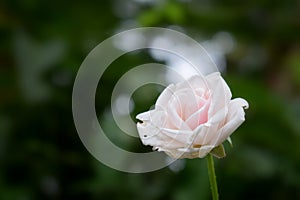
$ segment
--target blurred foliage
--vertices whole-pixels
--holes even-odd
[[[217,172],[221,199],[300,199],[300,46],[300,2],[295,0],[277,1],[266,0],[260,1],[210,0],[130,0],[72,1],[2,0],[0,4],[0,193],[0,199],[172,199],[176,200],[189,199],[210,199],[205,159],[199,159],[182,161],[183,169],[172,170],[172,167],[145,174],[129,174],[116,171],[101,164],[88,153],[78,137],[73,123],[71,107],[72,86],[78,69],[85,56],[99,43],[113,34],[133,27],[154,26],[174,28],[183,31],[192,37],[207,40],[217,33],[223,31],[230,33],[235,41],[235,49],[226,55],[226,70],[222,73],[233,91],[234,97],[243,97],[249,101],[250,107],[246,114],[247,120],[233,136],[234,149],[226,145],[227,157],[216,161]],[[110,107],[110,95],[114,85],[120,76],[134,66],[154,61],[147,53],[142,51],[121,58],[110,67],[100,81],[101,94],[97,94],[97,111],[101,119]],[[140,88],[134,96],[135,104],[134,114],[147,109],[155,100],[161,89],[156,90],[151,87]],[[108,132],[120,131],[113,122],[108,120],[103,122]],[[134,141],[128,148],[135,150],[141,147],[141,143]],[[118,137],[113,137],[117,144]],[[147,99],[139,98],[146,95]]]

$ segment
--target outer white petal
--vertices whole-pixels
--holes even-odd
[[[190,151],[184,150],[186,149],[178,150],[162,149],[160,150],[163,151],[168,155],[171,157],[178,159],[180,158],[180,159],[184,158],[188,158],[192,159],[193,158],[197,158],[198,156],[198,149],[194,149]]]
[[[176,86],[173,84],[170,85],[166,88],[165,88],[158,98],[156,102],[156,107],[158,107],[163,108],[167,106],[169,101],[170,101],[171,98],[174,94],[176,90]]]
[[[138,123],[137,126],[139,136],[144,145],[150,145],[156,148],[160,147],[165,146],[169,148],[179,148],[183,146],[183,144],[171,138],[163,133],[162,134],[162,130],[161,125],[162,125],[165,118],[164,112],[162,111],[158,111],[154,110],[152,111],[146,112],[141,114],[136,117],[139,119],[143,119],[143,123]]]
[[[212,141],[217,137],[218,129],[219,124],[213,124],[209,126],[207,126],[208,128],[206,132],[204,133],[204,137],[201,145],[213,145]]]
[[[140,114],[136,116],[136,118],[144,122],[142,123],[138,123],[137,126],[139,135],[141,139],[148,137],[152,137],[157,135],[160,131],[160,128],[164,123],[166,117],[164,112],[163,111],[151,110],[152,111],[145,112]]]
[[[192,144],[194,140],[195,134],[197,134],[193,131],[175,130],[163,128],[164,129],[161,129],[163,135],[168,136],[170,140],[175,140],[181,143],[181,147],[183,148],[190,147]]]
[[[161,110],[152,110],[147,112],[139,114],[136,118],[143,121],[143,123],[137,123],[137,127],[139,135],[144,145],[150,145],[156,148],[162,147],[167,148],[179,148],[187,146],[192,143],[192,138],[194,133],[193,131],[175,130],[164,128],[165,126],[167,116],[165,112]]]
[[[165,111],[161,110],[151,110],[146,112],[138,114],[136,117],[138,119],[144,122],[150,122],[154,125],[158,127],[162,127],[166,122],[166,115]]]
[[[210,126],[206,126],[205,124],[203,125],[201,125],[194,130],[196,133],[197,131],[197,135],[196,135],[194,140],[193,143],[196,146],[203,146],[204,144],[205,139],[207,135],[207,133],[208,135],[210,131],[209,131],[211,127]]]
[[[207,124],[210,125],[214,125],[219,123],[225,120],[225,118],[228,112],[228,108],[227,105],[221,108],[219,109],[221,110],[216,111],[212,116],[208,117],[208,119]]]
[[[200,158],[202,158],[206,156],[215,146],[209,145],[205,145],[207,146],[203,146],[199,149],[198,156]]]
[[[183,82],[181,82],[177,84],[176,85],[176,90],[178,91],[182,89],[188,89],[186,88],[195,89],[199,88],[208,89],[206,84],[205,77],[203,76],[197,75],[199,76],[193,76],[187,80]]]
[[[209,88],[211,95],[211,103],[210,108],[208,112],[208,118],[211,118],[216,112],[220,110],[224,107],[229,103],[232,96],[231,92],[227,84],[221,76],[219,72],[215,72],[207,76],[206,77],[207,84]],[[223,112],[221,118],[225,118],[225,117],[227,113]]]
[[[228,114],[226,118],[226,122],[224,126],[219,130],[219,137],[216,141],[216,146],[220,145],[223,142],[245,121],[245,116],[244,107],[246,110],[249,106],[247,101],[241,98],[237,98],[232,100],[231,100],[229,104],[229,109]]]

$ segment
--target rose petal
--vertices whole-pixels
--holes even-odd
[[[183,144],[163,133],[162,132],[160,128],[152,124],[151,121],[147,121],[149,122],[138,123],[137,126],[139,136],[144,145],[150,145],[154,147],[155,148],[161,147],[174,148],[179,148],[183,146]]]
[[[199,149],[198,156],[200,158],[202,158],[206,156],[215,146],[209,145],[205,145],[207,146],[203,146]]]
[[[193,131],[176,130],[164,128],[160,130],[163,131],[161,132],[170,138],[182,143],[182,148],[186,148],[191,146],[194,140],[196,133]]]
[[[239,126],[243,123],[245,119],[245,115],[244,108],[247,109],[249,106],[247,101],[241,98],[236,98],[232,100],[231,100],[229,104],[229,109],[228,114],[226,118],[226,123],[219,131],[220,136],[217,139],[215,143],[217,143],[215,145],[217,146],[224,142]]]
[[[193,130],[200,125],[206,123],[208,119],[208,111],[210,103],[208,102],[206,102],[204,106],[203,104],[202,107],[197,111],[191,115],[190,116],[186,121],[186,122],[191,129]]]
[[[144,145],[150,145],[156,147],[164,146],[170,148],[179,148],[192,143],[192,139],[188,139],[193,136],[193,131],[184,131],[183,129],[177,130],[169,129],[165,128],[165,122],[167,117],[165,111],[153,110],[146,112],[142,113],[137,116],[138,119],[143,121],[143,123],[138,123],[137,126],[139,135]]]
[[[220,110],[228,104],[232,96],[231,92],[228,86],[224,80],[221,76],[219,72],[215,72],[207,76],[207,84],[211,93],[211,104],[210,108],[208,112],[208,118],[211,118],[216,112]],[[228,113],[223,113],[222,115],[225,119],[225,115]]]
[[[162,110],[151,110],[146,112],[138,114],[136,117],[139,121],[140,120],[144,122],[148,122],[149,121],[153,124],[158,127],[163,127],[166,122],[166,113]]]
[[[218,132],[218,124],[212,124],[206,127],[208,127],[208,128],[204,134],[204,137],[202,142],[201,140],[202,144],[201,142],[202,147],[204,145],[213,145],[212,141],[216,136],[216,135]]]
[[[196,150],[191,152],[187,152],[175,150],[163,149],[160,150],[163,151],[168,155],[173,158],[177,159],[190,158],[188,159],[197,158],[198,156],[198,151]]]
[[[204,144],[204,139],[209,130],[210,126],[206,126],[205,124],[203,125],[201,125],[194,130],[196,133],[197,131],[197,137],[196,135],[194,142],[192,143],[196,146],[203,146]]]
[[[214,113],[212,116],[208,117],[207,125],[208,123],[208,125],[221,123],[222,122],[224,121],[226,116],[228,112],[228,108],[229,107],[225,106],[224,107]]]
[[[151,137],[155,135],[159,134],[160,130],[159,126],[160,127],[164,125],[166,117],[165,113],[163,111],[154,110],[146,112],[140,114],[136,116],[136,118],[142,121],[143,121],[143,123],[139,123],[137,124],[138,128],[138,131],[140,138],[144,138],[145,134],[147,137]]]
[[[188,80],[181,82],[177,84],[176,85],[176,90],[179,91],[179,90],[189,88],[194,89],[201,88],[206,90],[208,89],[207,86],[205,79],[206,78],[200,75],[196,75],[198,76],[193,76],[188,79]]]
[[[184,130],[191,130],[189,126],[187,125],[178,112],[182,112],[182,108],[180,107],[180,103],[178,101],[177,97],[173,95],[171,100],[170,100],[169,104],[166,109],[166,114],[167,112],[169,122],[170,122],[176,127],[179,129]],[[180,111],[177,111],[178,110]]]
[[[161,108],[163,108],[167,106],[169,101],[170,101],[170,100],[176,89],[176,86],[173,84],[170,85],[166,88],[165,88],[158,98],[155,105]]]
[[[199,97],[191,90],[187,90],[185,91],[176,93],[177,103],[178,103],[177,108],[178,111],[177,111],[182,120],[184,121],[190,116],[198,110],[198,101]]]

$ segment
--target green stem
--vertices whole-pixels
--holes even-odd
[[[208,154],[207,157],[208,175],[209,174],[210,183],[212,195],[212,199],[214,200],[218,200],[219,199],[218,195],[218,191],[216,177],[215,173],[214,164],[213,156],[210,154]]]

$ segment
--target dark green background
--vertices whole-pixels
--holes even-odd
[[[232,90],[234,97],[242,97],[248,100],[250,107],[246,112],[246,122],[233,134],[234,149],[226,144],[227,158],[215,161],[221,199],[300,199],[300,28],[300,2],[295,0],[229,1],[214,0],[188,1],[158,1],[161,3],[141,3],[137,1],[122,0],[102,1],[85,1],[1,0],[0,6],[0,200],[61,199],[172,199],[176,200],[195,199],[210,199],[206,162],[202,159],[186,160],[182,170],[175,172],[167,167],[155,172],[144,174],[129,174],[116,171],[105,166],[92,157],[83,146],[78,136],[73,123],[71,105],[72,88],[76,73],[85,56],[100,42],[119,31],[135,27],[152,26],[164,27],[177,26],[193,37],[207,40],[220,31],[226,31],[232,35],[236,43],[234,50],[226,55],[227,69],[222,73]],[[104,111],[110,108],[110,95],[115,83],[121,75],[134,66],[154,61],[145,50],[122,57],[111,66],[101,81],[102,93],[97,95],[97,113],[102,119]],[[136,106],[133,115],[149,108],[159,94],[155,87],[146,86],[139,89],[135,95]],[[117,127],[113,122],[107,121],[105,130],[112,134]],[[126,147],[137,151],[142,145],[137,141]],[[151,95],[145,100],[138,98],[143,92]]]

